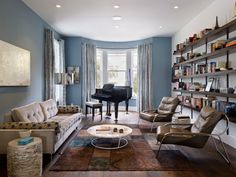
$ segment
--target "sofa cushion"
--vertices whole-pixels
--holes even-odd
[[[39,103],[31,103],[31,104],[16,108],[15,108],[11,110],[13,119],[16,122],[40,122],[44,121],[44,115],[40,106]]]
[[[35,123],[31,122],[32,123],[24,122],[6,122],[0,123],[0,129],[30,129],[28,130],[35,129],[54,129],[56,133],[59,133],[60,129],[59,128],[59,123],[57,122],[53,122],[54,121],[50,122],[39,122]]]
[[[76,113],[81,112],[81,108],[77,105],[72,105],[74,106],[68,105],[61,105],[63,106],[58,106],[58,113]]]
[[[60,133],[62,134],[66,133],[66,132],[69,128],[73,126],[73,124],[77,122],[81,117],[82,113],[71,114],[69,113],[67,114],[58,114],[50,119],[47,120],[47,122],[52,122],[50,121],[57,122],[58,122],[60,127]]]
[[[58,112],[58,110],[57,105],[55,100],[51,99],[48,100],[40,103],[40,104],[42,108],[44,114],[45,120],[47,120],[51,118],[57,114]]]

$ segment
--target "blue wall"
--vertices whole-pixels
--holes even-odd
[[[105,48],[128,48],[137,47],[137,45],[145,42],[148,43],[152,43],[153,47],[153,80],[154,94],[153,105],[158,105],[160,101],[163,96],[171,96],[171,38],[167,37],[156,37],[138,41],[126,42],[111,42],[95,41],[87,39],[80,37],[67,37],[63,39],[65,39],[66,57],[66,66],[80,66],[81,72],[81,80],[80,84],[76,85],[67,86],[67,102],[68,104],[72,103],[81,105],[82,91],[82,80],[83,76],[82,69],[82,60],[81,47],[82,43],[86,42],[90,42],[94,44],[98,47]],[[135,105],[135,100],[131,100],[129,105]]]
[[[163,96],[171,96],[171,72],[172,74],[171,67],[171,38],[165,37],[154,37],[153,40],[153,67],[153,87],[154,85],[153,92],[154,96],[153,105],[159,105],[159,104]]]
[[[68,37],[66,38],[65,39],[65,63],[66,67],[69,66],[79,66],[80,68],[80,84],[76,84],[67,86],[67,98],[66,100],[67,104],[75,104],[82,105],[82,99],[81,101],[82,95],[82,80],[83,76],[82,69],[82,38]]]
[[[50,28],[50,26],[46,23],[37,15],[31,10],[20,0],[0,0],[0,40],[8,42],[12,44],[30,51],[31,53],[31,83],[29,87],[0,87],[0,121],[2,121],[3,115],[12,108],[33,102],[34,101],[39,101],[43,100],[44,76],[44,47],[44,28]],[[57,39],[60,35],[55,34]]]

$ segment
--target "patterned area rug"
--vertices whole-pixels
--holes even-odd
[[[122,149],[112,150],[103,150],[95,148],[91,145],[92,137],[87,133],[86,128],[79,131],[78,135],[72,140],[67,148],[64,152],[50,169],[54,171],[110,171],[133,171],[139,171],[146,170],[144,171],[154,170],[152,171],[161,170],[191,170],[193,169],[189,163],[188,159],[178,150],[162,150],[159,155],[158,160],[156,157],[156,151],[158,147],[156,144],[156,140],[155,133],[148,133],[147,134],[148,130],[138,128],[134,126],[132,135],[128,137],[128,145]],[[101,145],[108,146],[112,146],[116,145],[117,141],[113,140],[109,142],[107,141],[100,141]]]

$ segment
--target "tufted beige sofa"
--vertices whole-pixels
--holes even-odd
[[[51,154],[55,153],[58,149],[65,141],[69,136],[79,125],[81,121],[82,115],[78,109],[60,108],[57,107],[55,100],[51,99],[40,103],[36,102],[20,107],[12,109],[9,113],[5,115],[5,122],[0,124],[0,139],[1,143],[0,150],[0,154],[6,154],[7,146],[9,141],[14,139],[19,138],[19,131],[23,131],[28,129],[32,130],[31,136],[38,137],[42,138],[43,146],[43,152]]]

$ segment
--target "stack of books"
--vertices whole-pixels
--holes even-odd
[[[33,142],[33,137],[24,137],[26,138],[22,138],[18,140],[18,145],[26,145],[32,142]]]

